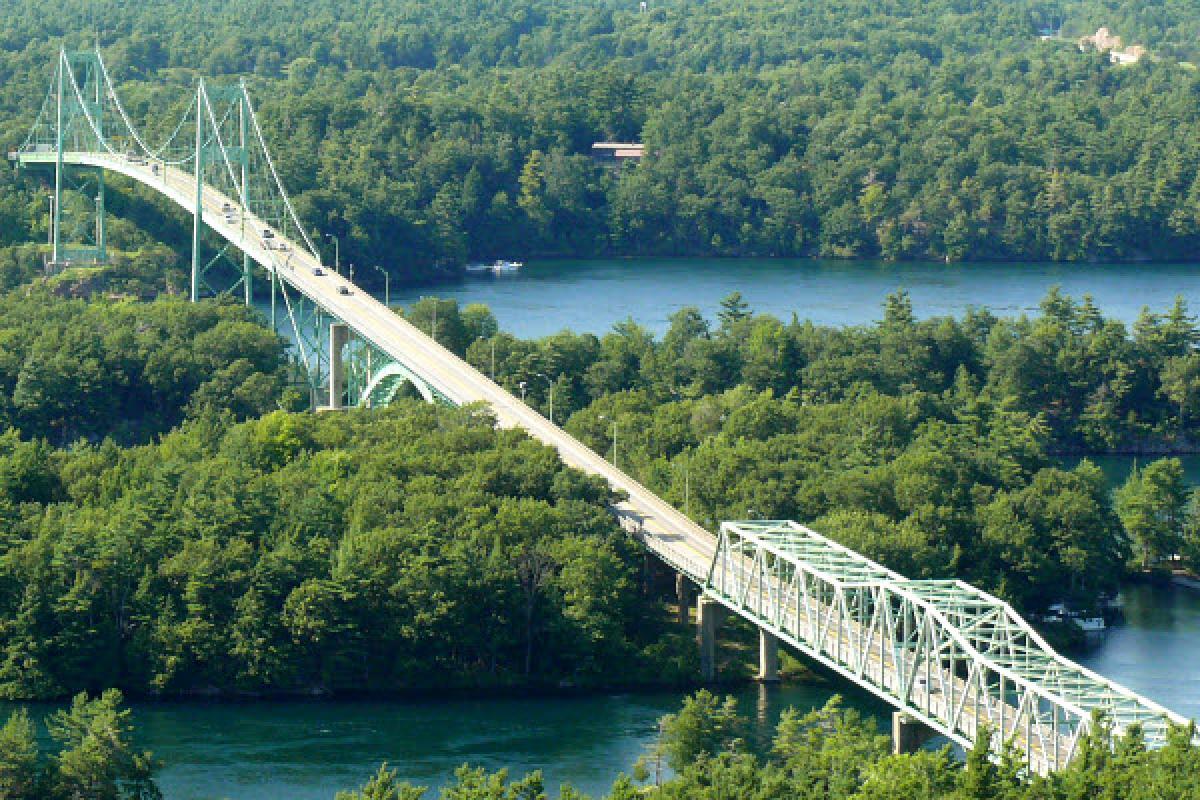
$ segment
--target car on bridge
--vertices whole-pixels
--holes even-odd
[[[352,294],[349,288],[345,285],[341,285],[337,287],[337,291],[339,295],[348,296]]]
[[[319,277],[325,275],[325,271],[320,267],[313,267],[312,274]]]

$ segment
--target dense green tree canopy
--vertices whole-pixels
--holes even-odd
[[[155,303],[65,301],[38,290],[28,295],[14,292],[0,298],[0,428],[13,427],[28,437],[45,437],[59,443],[110,436],[123,441],[140,441],[175,426],[185,417],[207,409],[228,411],[238,418],[256,416],[289,401],[285,392],[289,379],[282,339],[260,325],[257,316],[236,305],[191,304],[179,299],[163,299]]]
[[[92,700],[84,692],[76,696],[68,707],[50,714],[45,723],[55,747],[50,753],[41,753],[37,733],[26,711],[22,709],[13,713],[0,730],[0,791],[6,800],[162,800],[162,795],[150,776],[156,765],[150,753],[137,750],[134,745],[131,712],[121,706],[123,698],[118,690],[107,690]]]
[[[8,439],[0,449],[0,511],[7,519],[0,563],[0,694],[15,698],[59,695],[84,688],[118,686],[140,693],[384,690],[427,687],[669,682],[689,675],[694,657],[686,645],[667,646],[665,612],[642,593],[636,549],[604,509],[609,493],[597,480],[564,468],[553,451],[515,432],[495,432],[489,415],[477,408],[453,410],[413,402],[385,411],[316,416],[276,412],[237,426],[228,414],[207,413],[151,445],[122,450],[108,443],[49,455],[41,445]]]
[[[1190,800],[1200,796],[1200,750],[1194,742],[1195,725],[1173,729],[1164,748],[1148,751],[1138,729],[1116,738],[1102,717],[1079,743],[1075,760],[1061,772],[1045,777],[1028,775],[1010,749],[993,756],[985,733],[959,764],[948,748],[891,756],[888,737],[880,735],[876,722],[844,707],[836,696],[824,707],[803,715],[788,709],[779,720],[771,746],[761,755],[712,735],[696,737],[698,731],[714,732],[743,724],[732,696],[723,701],[704,692],[685,699],[683,710],[666,718],[656,749],[692,754],[669,779],[641,787],[624,775],[615,780],[606,800],[727,800],[749,798],[757,800],[1157,800],[1168,797]],[[547,797],[538,771],[513,782],[505,770],[492,774],[464,766],[440,793],[441,800],[543,800]],[[383,769],[357,793],[337,797],[418,800],[426,795],[423,789],[395,783],[395,776]],[[565,785],[560,800],[581,800],[575,789]]]
[[[1184,0],[1146,6],[1137,0],[846,1],[758,0],[736,4],[654,0],[645,14],[627,0],[460,0],[311,2],[301,19],[264,0],[215,5],[188,0],[146,4],[66,0],[50,15],[36,4],[9,0],[0,29],[0,142],[7,151],[20,143],[42,101],[57,46],[90,47],[97,34],[126,103],[152,134],[170,133],[196,75],[249,78],[283,177],[307,227],[340,236],[345,261],[384,265],[404,281],[454,273],[466,259],[547,254],[700,254],[962,259],[1109,259],[1186,257],[1200,242],[1197,70],[1177,62],[1196,60],[1200,13]],[[0,245],[45,239],[44,200],[33,190],[37,177],[0,174]],[[126,188],[112,194],[116,213],[175,246],[188,239],[180,218],[167,204]],[[1127,68],[1075,47],[1073,38],[1104,25],[1153,55]],[[648,151],[642,164],[615,170],[592,161],[589,145],[600,140],[642,140]],[[126,222],[109,237],[118,249],[146,246],[146,235]],[[1064,40],[1041,41],[1038,33],[1065,21]]]
[[[494,431],[486,412],[402,403],[393,409],[325,417],[276,411],[236,424],[271,407],[285,393],[277,343],[235,308],[211,304],[56,301],[36,296],[3,300],[16,320],[47,311],[59,327],[42,325],[28,352],[58,341],[81,342],[97,376],[116,357],[122,382],[84,381],[72,403],[11,404],[18,427],[0,435],[0,603],[1,689],[10,697],[46,696],[116,685],[135,692],[338,690],[656,680],[686,676],[694,656],[683,632],[668,626],[658,594],[643,595],[634,546],[607,517],[607,491],[518,433]],[[1089,463],[1063,470],[1055,455],[1103,445],[1187,444],[1194,425],[1160,389],[1174,359],[1192,357],[1196,328],[1182,303],[1162,317],[1147,311],[1132,331],[1053,291],[1035,318],[1001,319],[984,312],[918,322],[905,295],[889,297],[877,325],[835,330],[756,314],[734,296],[714,323],[684,308],[660,341],[628,322],[603,337],[565,333],[528,342],[498,332],[489,312],[429,298],[406,313],[489,373],[514,390],[525,380],[528,401],[548,411],[550,390],[567,429],[705,525],[746,517],[795,518],[912,577],[960,576],[1034,613],[1060,600],[1088,607],[1114,592],[1129,568],[1157,567],[1178,554],[1196,564],[1200,526],[1177,462],[1163,460],[1138,471],[1113,503],[1101,472]],[[58,450],[45,440],[160,429],[181,418],[186,424],[152,444],[123,448],[111,440]],[[58,374],[13,349],[14,399]],[[205,389],[226,363],[246,363],[249,406],[236,403],[240,389]],[[101,420],[120,392],[141,392],[141,408],[125,407],[124,429],[65,420]],[[80,358],[72,345],[56,358]]]

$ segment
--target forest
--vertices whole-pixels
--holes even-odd
[[[1006,746],[994,758],[985,732],[960,762],[948,747],[895,755],[876,724],[834,697],[823,707],[806,713],[785,709],[772,733],[761,742],[731,696],[723,699],[703,689],[684,699],[681,709],[661,718],[658,738],[626,774],[619,775],[603,800],[727,800],[738,797],[762,800],[1158,800],[1195,800],[1200,794],[1200,749],[1193,743],[1194,725],[1172,729],[1165,747],[1149,751],[1138,728],[1117,737],[1102,717],[1080,741],[1077,756],[1068,767],[1050,776],[1031,776],[1021,767],[1019,755]],[[111,690],[91,699],[84,693],[49,718],[47,728],[58,749],[44,759],[33,725],[24,710],[13,713],[0,731],[0,790],[7,800],[161,800],[162,794],[153,781],[154,755],[136,748],[129,714],[118,691]],[[513,780],[505,768],[494,773],[464,764],[438,793],[440,800],[584,800],[589,797],[566,784],[553,796],[539,770]],[[400,780],[385,763],[359,789],[336,792],[336,800],[433,800],[433,793]]]
[[[278,2],[64,0],[53,15],[36,4],[0,1],[0,147],[19,147],[48,86],[55,50],[100,45],[128,108],[153,136],[168,133],[197,77],[248,80],[284,180],[312,234],[338,236],[343,261],[380,266],[404,283],[454,277],[468,261],[495,257],[689,255],[964,260],[1147,260],[1191,257],[1200,241],[1199,16],[1192,2],[1117,0],[747,0],[743,2],[576,0],[313,0],[298,11]],[[693,682],[696,651],[646,560],[606,513],[610,491],[518,432],[496,430],[485,408],[450,409],[403,399],[387,410],[306,414],[283,340],[234,303],[182,303],[184,220],[161,200],[115,178],[109,188],[111,266],[42,276],[46,174],[2,169],[0,181],[0,699],[76,699],[47,722],[48,741],[20,711],[0,731],[0,794],[17,798],[155,798],[152,755],[137,751],[123,697],[382,693],[429,689],[560,690]],[[757,313],[732,294],[715,321],[684,307],[660,338],[630,320],[605,333],[515,339],[485,310],[431,297],[403,311],[410,320],[544,412],[695,519],[796,518],[912,577],[964,577],[1034,615],[1057,600],[1095,609],[1127,580],[1200,565],[1200,505],[1171,456],[1200,447],[1200,326],[1183,300],[1124,326],[1083,298],[1052,292],[1034,315],[1004,318],[983,310],[919,321],[903,292],[886,299],[877,324],[835,329]],[[1100,724],[1074,766],[1054,779],[1026,781],[1009,754],[992,763],[981,745],[959,770],[944,751],[893,757],[872,724],[837,706],[783,718],[772,743],[748,743],[735,709],[703,692],[664,722],[658,746],[611,790],[613,800],[728,797],[971,800],[1200,797],[1189,731],[1151,754],[1134,732],[1111,744]],[[463,768],[445,800],[543,798],[543,780]],[[1152,53],[1139,64],[1119,67],[1070,40],[1104,25]],[[417,800],[423,793],[386,770],[343,800]],[[1115,492],[1085,455],[1114,452],[1149,456]],[[646,159],[614,169],[589,157],[595,140],[644,141]],[[1041,29],[1061,22],[1065,41],[1040,41]]]
[[[1200,245],[1200,151],[1195,7],[1181,0],[1147,6],[1135,0],[907,0],[889,3],[794,0],[728,3],[655,0],[640,14],[636,2],[561,0],[306,3],[303,19],[266,0],[132,4],[106,0],[66,0],[56,15],[10,0],[0,25],[0,146],[18,147],[44,97],[56,48],[101,46],[130,112],[155,134],[169,134],[195,78],[248,78],[285,183],[311,232],[338,236],[346,261],[384,267],[400,281],[425,281],[455,274],[468,260],[498,257],[634,255],[803,256],[957,260],[1094,260],[1183,258]],[[45,239],[45,175],[0,171],[0,245]],[[164,242],[182,235],[176,212],[119,181],[112,198]],[[1105,54],[1079,52],[1071,38],[1104,25],[1153,54],[1134,66],[1113,66]],[[647,158],[616,170],[591,160],[590,144],[613,139],[645,142]],[[137,250],[136,234],[115,231],[114,248]],[[1039,41],[1043,27],[1063,24],[1064,41]],[[375,270],[359,270],[365,281],[381,280]]]
[[[52,697],[115,686],[137,694],[395,692],[433,687],[575,686],[686,682],[696,666],[686,630],[674,628],[657,598],[645,595],[642,557],[606,511],[609,489],[597,480],[564,468],[553,451],[514,431],[498,432],[482,409],[449,409],[409,402],[388,411],[319,415],[276,412],[236,425],[229,410],[207,406],[181,427],[151,444],[123,450],[111,441],[52,452],[42,443],[0,438],[0,512],[6,539],[0,561],[0,697]]]
[[[62,299],[32,291],[9,294],[0,304],[0,337],[25,343],[0,368],[6,432],[0,435],[0,698],[51,698],[116,687],[132,695],[390,692],[431,688],[577,687],[688,682],[696,673],[691,633],[670,612],[673,596],[606,512],[610,491],[520,432],[496,429],[486,408],[445,408],[404,397],[390,408],[327,414],[298,413],[279,341],[238,305]],[[1051,291],[1034,318],[999,318],[980,310],[955,318],[915,320],[906,294],[890,296],[876,325],[835,329],[756,314],[735,294],[712,323],[685,307],[660,340],[630,322],[601,337],[566,333],[526,342],[499,331],[488,309],[430,297],[405,310],[406,316],[514,391],[525,381],[528,401],[548,413],[551,385],[559,424],[704,525],[753,517],[797,519],[911,577],[967,579],[1035,615],[1057,601],[1095,609],[1128,578],[1200,563],[1200,510],[1177,459],[1150,460],[1115,492],[1090,461],[1065,469],[1062,455],[1127,446],[1183,449],[1194,438],[1198,324],[1181,300],[1164,313],[1147,312],[1130,331],[1089,304]]]
[[[1193,744],[1194,726],[1174,729],[1165,748],[1148,751],[1139,730],[1115,737],[1102,719],[1081,741],[1076,759],[1065,769],[1048,777],[1028,776],[1015,752],[1003,748],[994,761],[986,738],[981,736],[961,765],[946,748],[893,756],[888,735],[881,735],[875,724],[833,698],[825,707],[806,713],[786,709],[768,743],[747,742],[748,720],[739,715],[736,702],[701,690],[662,720],[659,739],[632,771],[616,780],[605,800],[726,800],[733,797],[761,800],[1159,800],[1167,797],[1190,800],[1200,797],[1200,749]],[[464,765],[440,794],[441,800],[545,800],[549,795],[540,771],[512,781],[506,771],[494,773]],[[336,800],[419,800],[429,796],[423,788],[403,783],[384,765],[359,791],[338,792]],[[565,785],[557,795],[564,800],[585,800],[585,796]]]

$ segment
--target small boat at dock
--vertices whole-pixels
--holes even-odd
[[[524,266],[523,262],[506,260],[497,260],[491,263],[479,263],[466,265],[465,272],[472,274],[483,274],[487,273],[496,274],[514,273],[520,270]]]

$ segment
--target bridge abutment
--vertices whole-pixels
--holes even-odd
[[[700,651],[700,660],[701,680],[706,681],[714,681],[717,677],[717,630],[726,613],[725,607],[715,600],[701,596],[697,603],[697,639]]]
[[[913,753],[919,750],[923,744],[935,735],[934,731],[918,719],[903,711],[895,711],[892,715],[892,746],[893,754],[900,755]]]

